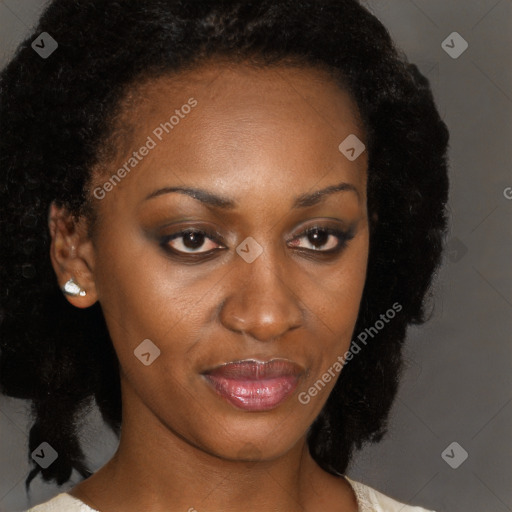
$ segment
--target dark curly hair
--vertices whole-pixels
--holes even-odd
[[[32,35],[20,45],[15,56],[0,74],[0,234],[0,391],[6,395],[31,401],[33,421],[29,437],[29,454],[43,441],[49,442],[60,455],[46,470],[36,465],[26,479],[26,489],[40,470],[45,481],[67,482],[74,468],[85,478],[91,475],[78,439],[80,417],[95,401],[105,421],[119,437],[122,417],[119,365],[98,303],[87,309],[73,308],[61,293],[49,257],[50,236],[47,224],[50,202],[66,207],[74,216],[92,216],[88,186],[92,168],[100,161],[106,141],[115,136],[114,123],[126,92],[145,79],[182,71],[217,56],[264,66],[294,61],[302,66],[327,69],[355,99],[365,130],[369,160],[367,190],[369,216],[377,214],[371,222],[368,272],[354,333],[373,325],[394,301],[403,307],[393,320],[344,368],[324,408],[307,433],[309,449],[319,465],[332,474],[344,474],[354,452],[368,442],[378,442],[386,431],[386,421],[396,393],[402,366],[401,351],[408,325],[425,323],[433,278],[440,264],[447,228],[447,165],[448,131],[436,108],[428,81],[395,46],[384,26],[356,0],[146,0],[142,3],[128,0],[55,0],[47,7]],[[48,32],[58,43],[58,49],[47,59],[40,58],[30,45],[40,32]]]

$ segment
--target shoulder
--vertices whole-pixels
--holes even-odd
[[[351,479],[345,476],[345,478],[354,490],[357,500],[360,512],[436,512],[419,507],[406,505],[391,498],[366,485]],[[29,509],[24,512],[99,512],[67,493],[61,493],[50,500]]]
[[[423,508],[404,504],[393,499],[362,483],[352,480],[346,476],[344,477],[349,483],[355,492],[359,507],[361,512],[435,512]]]
[[[50,500],[29,509],[24,512],[99,512],[67,493],[60,493]]]

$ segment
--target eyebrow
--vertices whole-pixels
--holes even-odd
[[[147,200],[170,193],[179,193],[187,195],[207,205],[221,209],[233,209],[237,207],[237,203],[231,199],[217,195],[202,189],[181,186],[179,187],[165,187],[157,190],[149,194],[144,200]],[[355,186],[350,183],[342,182],[338,184],[330,186],[312,193],[303,194],[294,199],[292,209],[304,208],[316,205],[325,197],[334,193],[342,191],[352,191],[359,197],[359,192]]]

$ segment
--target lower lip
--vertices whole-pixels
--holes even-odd
[[[206,379],[213,387],[216,392],[237,408],[249,411],[264,411],[273,409],[282,403],[296,389],[298,382],[298,378],[294,376],[287,376],[258,380],[238,380],[222,377],[210,375],[205,375]]]

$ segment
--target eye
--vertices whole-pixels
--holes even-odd
[[[340,229],[335,228],[314,226],[314,227],[308,229],[291,241],[290,245],[297,248],[309,251],[325,253],[333,253],[338,252],[346,246],[348,241],[354,236],[352,231],[347,232]]]
[[[208,256],[220,250],[228,248],[218,240],[222,240],[222,236],[218,233],[196,228],[188,228],[165,236],[161,239],[160,244],[166,251],[174,255],[195,255]],[[310,253],[315,252],[319,254],[335,254],[340,252],[344,249],[348,242],[354,235],[354,230],[352,229],[345,231],[339,228],[324,226],[314,226],[304,231],[289,242],[289,245],[302,251]]]
[[[166,249],[175,253],[202,254],[209,253],[217,249],[220,244],[215,242],[217,236],[214,234],[206,231],[194,229],[188,229],[167,236],[161,241],[161,245]]]

